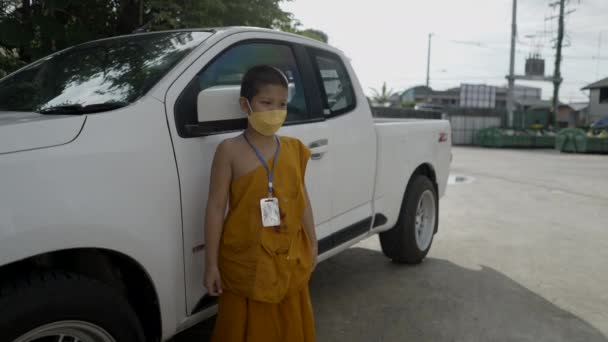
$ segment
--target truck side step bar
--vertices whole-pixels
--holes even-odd
[[[333,234],[318,241],[318,253],[321,254],[330,250],[368,232],[371,228],[377,227],[386,223],[388,218],[381,214],[377,214],[372,218],[371,216],[348,227],[334,233]],[[372,227],[372,221],[374,222],[374,226]]]

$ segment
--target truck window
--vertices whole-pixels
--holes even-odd
[[[291,47],[285,44],[270,42],[247,42],[230,47],[204,68],[194,79],[183,92],[176,105],[176,113],[178,124],[183,125],[197,122],[196,113],[196,96],[205,89],[216,86],[232,86],[239,87],[244,74],[252,67],[261,64],[273,66],[283,71],[288,78],[289,88],[287,124],[306,121],[310,118],[303,86],[303,80]],[[243,129],[247,122],[243,119],[231,119],[220,122],[214,121],[208,124],[219,132]]]
[[[348,74],[339,56],[327,52],[319,51],[314,51],[313,53],[318,79],[322,85],[324,97],[324,111],[326,115],[331,116],[341,115],[350,111],[355,108],[356,103],[355,101],[354,90]]]
[[[130,104],[144,95],[181,60],[213,33],[203,31],[153,33],[120,37],[78,45],[42,59],[5,78],[0,81],[0,110],[11,111],[42,111],[53,107],[70,105],[85,106],[113,103]]]

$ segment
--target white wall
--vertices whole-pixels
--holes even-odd
[[[599,101],[600,89],[592,89],[591,91],[589,112],[591,123],[605,116],[608,116],[608,103],[604,103],[600,104]]]
[[[495,127],[500,127],[501,123],[501,118],[499,117],[466,116],[455,115],[450,116],[450,120],[452,131],[452,143],[455,145],[471,145],[475,143],[475,136],[480,129]]]

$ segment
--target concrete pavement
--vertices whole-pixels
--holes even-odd
[[[550,151],[526,151],[455,148],[452,173],[474,178],[471,184],[451,184],[442,202],[439,231],[428,257],[419,267],[392,264],[381,253],[377,237],[373,237],[320,265],[310,283],[317,324],[318,341],[584,341],[608,341],[608,156],[565,155]],[[212,319],[179,336],[175,342],[207,342]]]

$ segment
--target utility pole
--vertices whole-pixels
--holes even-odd
[[[517,0],[513,0],[512,19],[511,39],[510,62],[508,81],[507,107],[508,119],[507,127],[513,127],[514,109],[515,106],[514,101],[514,96],[515,76],[514,72],[515,64],[516,36],[517,38]]]
[[[426,86],[429,87],[430,85],[430,71],[431,51],[431,44],[433,33],[429,33],[428,38],[428,44],[427,63],[427,67],[426,82]]]
[[[564,20],[565,4],[566,0],[559,0],[559,14],[558,33],[556,51],[555,67],[553,79],[554,88],[553,97],[554,125],[554,127],[558,128],[558,117],[559,95],[559,89],[562,82],[561,72],[560,67],[561,67],[562,53],[562,47],[564,36]]]

